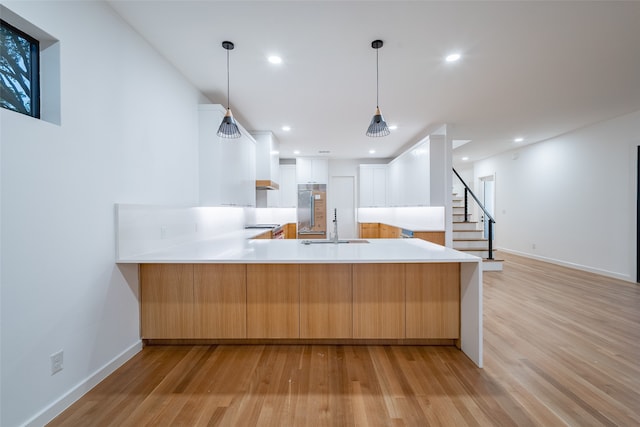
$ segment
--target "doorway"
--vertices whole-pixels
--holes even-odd
[[[334,209],[337,209],[338,229],[338,234],[340,239],[350,239],[357,238],[356,228],[355,195],[355,176],[331,176],[329,195],[330,193],[330,207],[327,220],[327,235],[332,236],[334,231],[333,224]]]
[[[479,197],[488,213],[495,219],[495,175],[489,175],[491,176],[480,177],[480,191],[481,193]],[[482,222],[483,222],[484,234],[484,238],[489,239],[489,221],[485,218],[485,214],[480,210],[479,214]],[[492,231],[491,239],[495,238],[495,227]]]
[[[637,174],[636,191],[637,195],[636,218],[636,230],[637,234],[636,239],[637,239],[636,250],[636,282],[640,284],[640,146],[637,146],[637,156],[636,160],[637,166]]]

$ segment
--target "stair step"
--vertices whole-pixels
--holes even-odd
[[[469,249],[482,250],[488,250],[488,246],[489,242],[485,239],[457,239],[453,241],[453,248],[457,250]]]
[[[484,239],[484,230],[472,229],[463,230],[459,230],[453,229],[453,240],[469,240]]]
[[[458,231],[462,231],[466,230],[471,231],[477,231],[478,229],[478,224],[479,223],[470,221],[468,222],[461,221],[457,222],[453,221],[453,230],[454,232]]]
[[[472,255],[477,256],[484,259],[488,259],[488,250],[468,249],[455,249],[457,250],[464,253]],[[495,260],[496,256],[496,251],[494,248],[493,253],[494,253],[493,257]]]
[[[503,271],[503,266],[504,260],[492,259],[483,259],[482,266],[482,270],[485,271]]]

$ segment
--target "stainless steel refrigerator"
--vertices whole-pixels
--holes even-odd
[[[298,184],[298,191],[297,218],[297,230],[298,238],[303,239],[312,239],[314,238],[323,239],[327,238],[326,229],[326,211],[327,207],[326,194],[326,184]]]

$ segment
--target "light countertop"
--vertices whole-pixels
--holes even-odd
[[[256,232],[251,233],[247,231],[227,235],[214,239],[187,243],[156,251],[117,260],[120,263],[298,263],[302,264],[313,263],[375,263],[480,262],[481,258],[418,239],[367,239],[368,243],[346,243],[338,244],[330,243],[306,245],[295,239],[277,240],[262,239],[252,240],[248,235]]]

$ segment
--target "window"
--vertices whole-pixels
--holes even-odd
[[[39,50],[39,41],[17,29],[3,20],[0,21],[0,106],[7,109],[38,118],[40,117]]]

